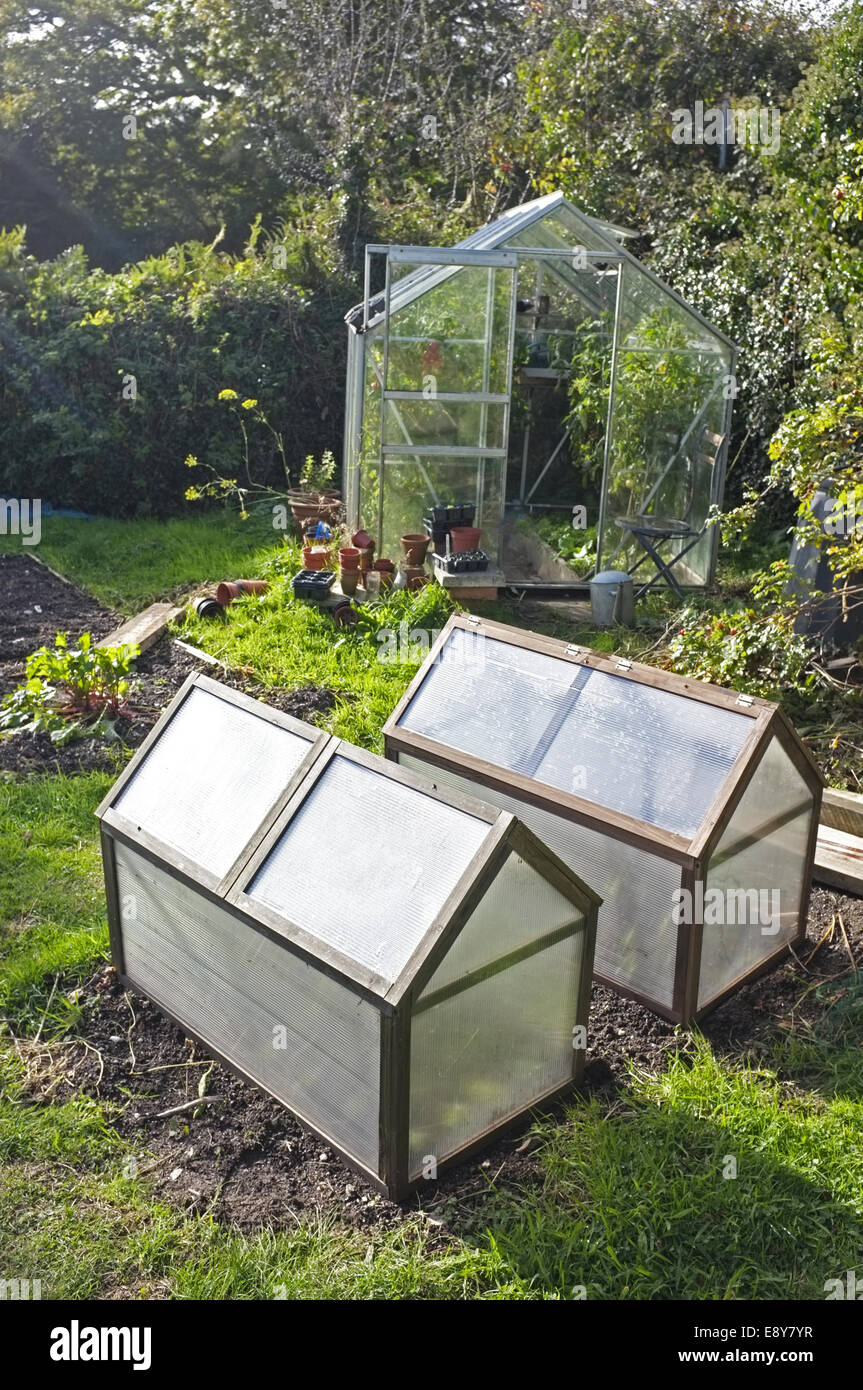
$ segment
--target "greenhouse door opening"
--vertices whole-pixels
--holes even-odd
[[[619,230],[587,216],[557,193],[509,211],[453,248],[374,245],[366,247],[365,299],[345,316],[349,328],[345,446],[345,483],[349,523],[372,532],[380,554],[397,555],[401,535],[431,528],[444,508],[461,508],[502,583],[576,583],[609,566],[634,571],[639,582],[649,579],[638,529],[665,527],[664,559],[680,558],[675,577],[690,589],[709,586],[715,570],[717,531],[707,525],[712,508],[721,505],[734,389],[735,346],[626,250]]]
[[[375,536],[378,553],[397,553],[400,535],[417,531],[436,508],[464,504],[473,508],[474,525],[481,530],[484,548],[495,567],[499,564],[504,506],[515,322],[517,255],[513,252],[457,252],[449,248],[370,247],[385,258],[385,281],[382,299],[370,300],[369,270],[364,315],[367,324],[380,311],[382,332],[369,338],[365,374],[365,416],[368,425],[356,480],[356,507],[364,525]]]

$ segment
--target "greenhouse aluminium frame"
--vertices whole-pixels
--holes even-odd
[[[805,934],[823,782],[816,765],[778,704],[474,616],[453,615],[384,727],[386,756],[439,781],[440,785],[469,790],[514,812],[603,896],[598,925],[596,979],[674,1021],[688,1024],[724,1002],[741,984],[772,968]],[[435,703],[433,682],[452,659],[454,688],[463,688],[465,677],[458,650],[448,657],[448,644],[457,639],[469,644],[476,680],[464,696],[471,710],[483,707],[483,666],[477,646],[485,640],[499,646],[500,687],[485,677],[493,707],[481,719],[495,721],[506,698],[506,676],[520,664],[538,666],[531,654],[555,660],[559,697],[543,706],[537,722],[543,759],[552,761],[557,738],[567,745],[559,760],[578,755],[580,732],[590,720],[590,707],[577,704],[593,672],[616,678],[599,698],[622,731],[626,727],[627,687],[633,690],[635,708],[665,704],[665,692],[695,705],[693,721],[682,720],[694,749],[700,740],[697,709],[723,711],[743,720],[727,763],[714,762],[713,792],[693,814],[694,831],[676,832],[603,802],[607,774],[601,755],[594,761],[598,784],[594,800],[556,783],[467,751],[471,738],[458,708],[448,707],[445,680]],[[687,891],[694,904],[713,879],[736,891],[735,858],[752,874],[749,850],[766,852],[770,839],[784,834],[797,841],[779,840],[776,854],[792,865],[799,889],[776,950],[769,938],[744,952],[745,968],[723,974],[714,936],[705,938],[705,921],[672,921],[673,894]],[[647,954],[630,973],[601,966],[601,960],[621,962],[620,939],[635,923],[634,904],[643,910]],[[620,845],[621,874],[630,877],[619,908],[602,877],[608,864],[615,864],[613,845]],[[784,776],[782,754],[798,783],[784,807],[770,803],[771,778]],[[532,735],[524,728],[526,714],[520,705],[511,718],[517,755],[530,754]],[[456,729],[455,736],[417,731],[410,723]],[[649,736],[634,720],[627,733],[649,747]],[[426,688],[431,690],[422,718],[411,710]],[[767,779],[767,798],[758,798],[759,772]],[[565,730],[568,720],[575,720],[573,740],[566,744]],[[732,967],[744,965],[732,950]],[[637,686],[656,695],[637,696]]]
[[[151,997],[165,1015],[234,1073],[274,1097],[380,1191],[399,1201],[422,1180],[411,1152],[412,1091],[422,1078],[412,1075],[412,1035],[416,1017],[433,1018],[441,1003],[550,951],[572,944],[579,990],[566,1002],[570,1026],[587,1024],[598,898],[514,817],[472,797],[434,788],[429,781],[199,675],[189,677],[99,808],[112,957],[119,980]],[[476,823],[464,851],[465,868],[447,866],[454,885],[391,980],[269,906],[255,885],[336,766],[371,771],[386,785],[409,790]],[[122,798],[176,719],[202,692],[306,741],[308,750],[226,871],[215,873],[137,822],[146,816],[124,814]],[[339,1071],[339,1052],[357,1046],[376,1073],[370,1091],[377,1103],[368,1139],[369,1153],[361,1155],[292,1097],[316,1094],[304,1074],[297,1079],[286,1055],[282,1090],[260,1067],[237,1060],[244,1031],[256,1038],[254,1018],[264,1012],[262,979],[278,976],[281,962],[286,973],[303,971],[300,1007],[330,1045],[338,1077],[324,1084],[339,1087],[351,1073]],[[515,862],[543,882],[573,910],[551,932],[521,939],[515,949],[495,958],[493,937],[483,965],[422,993],[477,918],[474,914],[504,870]],[[561,1045],[558,1080],[440,1157],[439,1169],[459,1162],[533,1109],[562,1095],[581,1079],[585,1053],[568,1035]],[[129,889],[139,883],[160,883],[159,919],[165,917],[179,953],[152,956],[142,948],[138,919],[152,912],[150,901],[129,903]],[[196,921],[221,920],[217,952],[189,932]],[[299,1053],[306,1068],[326,1067],[326,1054],[307,1044]],[[202,1023],[190,1021],[194,1008],[165,1002],[172,992],[181,1001],[192,991]],[[200,969],[205,960],[220,990],[215,996]],[[362,1029],[375,1028],[375,1042],[364,1049]],[[291,1017],[300,1038],[315,1038]],[[226,998],[238,989],[241,1012]],[[183,947],[196,941],[202,960]],[[358,1019],[356,1037],[351,1034],[351,1018]]]
[[[706,527],[711,507],[722,504],[737,346],[626,250],[612,227],[590,218],[557,192],[514,209],[452,248],[374,245],[366,247],[364,300],[348,313],[348,354],[344,460],[348,521],[373,531],[379,551],[395,547],[402,531],[418,531],[427,507],[455,500],[474,501],[483,545],[497,563],[502,547],[517,325],[525,295],[544,285],[563,306],[567,327],[550,330],[575,342],[581,325],[611,324],[608,394],[598,523],[597,568],[631,565],[645,558],[629,534],[621,534],[616,517],[650,510],[687,519],[702,537],[677,572],[683,583],[698,588],[712,583],[718,542],[716,527]],[[702,460],[700,444],[704,429],[723,441],[714,460]],[[372,293],[372,259],[384,258],[384,291]]]

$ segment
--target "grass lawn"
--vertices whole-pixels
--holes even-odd
[[[203,579],[255,578],[281,533],[274,531],[268,518],[252,514],[245,523],[236,514],[219,511],[198,517],[129,521],[100,518],[89,521],[50,516],[43,518],[41,543],[32,552],[105,605],[130,616],[155,600],[183,594]],[[17,535],[0,535],[0,551],[17,552],[22,549]]]
[[[62,1103],[51,1100],[50,1081],[32,1087],[32,1057],[47,1045],[59,1071],[81,1015],[75,987],[109,954],[94,809],[108,787],[106,775],[12,778],[0,784],[0,1007],[2,1035],[0,1117],[0,1268],[9,1276],[41,1278],[44,1297],[115,1297],[197,1299],[317,1298],[546,1299],[824,1298],[824,1281],[863,1267],[863,1051],[848,999],[860,1004],[862,989],[827,991],[818,1024],[775,1034],[759,1054],[717,1055],[699,1038],[659,1076],[634,1070],[619,1097],[575,1101],[562,1116],[538,1118],[540,1177],[531,1187],[508,1186],[491,1176],[469,1212],[454,1211],[444,1239],[416,1213],[398,1230],[360,1234],[316,1216],[287,1231],[242,1233],[207,1216],[189,1214],[155,1199],[113,1123],[112,1107],[79,1095]],[[365,746],[378,747],[380,727],[417,667],[414,661],[380,662],[373,618],[353,632],[337,633],[327,617],[283,601],[297,552],[278,549],[260,522],[227,521],[221,516],[168,524],[47,520],[40,554],[52,566],[122,612],[212,578],[265,575],[273,581],[269,595],[232,605],[226,623],[187,622],[183,637],[229,662],[252,668],[265,685],[327,684],[338,694],[329,727]],[[429,590],[397,599],[387,618],[428,631],[444,622],[447,610]],[[632,651],[655,644],[664,620],[657,609],[654,627],[628,636]],[[568,638],[609,648],[616,635],[571,630]],[[548,631],[564,626],[565,619],[551,610],[542,621]],[[525,621],[514,604],[494,616]]]

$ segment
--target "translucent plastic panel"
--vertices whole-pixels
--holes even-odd
[[[567,925],[574,928],[584,922],[583,912],[519,856],[511,854],[480,903],[438,967],[434,977],[434,988],[438,989],[517,950]]]
[[[414,1015],[411,1033],[409,1164],[411,1176],[417,1176],[429,1155],[440,1161],[571,1079],[573,1058],[572,1031],[576,1024],[583,944],[582,933],[578,933]],[[427,996],[438,986],[434,979],[427,988]]]
[[[114,806],[129,820],[161,840],[188,860],[221,877],[228,871],[311,750],[311,742],[201,688],[192,690],[119,796]]]
[[[474,526],[481,528],[479,544],[495,566],[498,562],[503,506],[503,488],[506,460],[499,458],[464,457],[457,454],[445,457],[428,455],[395,456],[387,455],[384,468],[383,519],[382,542],[384,554],[395,557],[401,554],[400,538],[403,534],[423,531],[423,519],[430,507],[471,501],[475,507]]]
[[[370,1004],[125,847],[115,845],[125,961],[128,976],[166,1010],[372,1172],[378,1171],[380,1017]]]
[[[247,889],[251,899],[267,905],[310,934],[392,983],[397,978],[488,835],[490,825],[337,754],[284,832]]]
[[[440,400],[418,398],[385,401],[384,444],[421,448],[431,445],[449,448],[502,448],[505,444],[506,411],[504,404]]]
[[[484,760],[689,838],[696,832],[751,729],[750,717],[492,639],[455,630],[400,721],[402,727]]]
[[[778,740],[773,739],[715,850],[707,869],[703,915],[704,923],[698,1006],[704,1005],[794,938],[799,926],[805,864],[814,805],[813,795]]]
[[[621,987],[634,990],[670,1010],[672,1006],[678,928],[672,922],[674,895],[682,880],[679,866],[528,803],[424,762],[419,758],[401,753],[398,762],[442,784],[476,795],[516,815],[587,884],[604,899],[599,909],[594,970]]]

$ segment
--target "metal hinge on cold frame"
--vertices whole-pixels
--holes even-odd
[[[616,664],[617,670],[630,670],[633,664],[632,660],[625,658],[619,658]]]
[[[481,626],[482,620],[479,616],[473,615],[467,615],[467,623],[474,626]]]
[[[752,706],[755,698],[747,694],[739,694],[737,698],[736,703],[741,706],[747,708]]]
[[[573,644],[567,644],[565,648],[566,655],[567,654],[575,656],[580,656],[583,650],[580,646]]]

